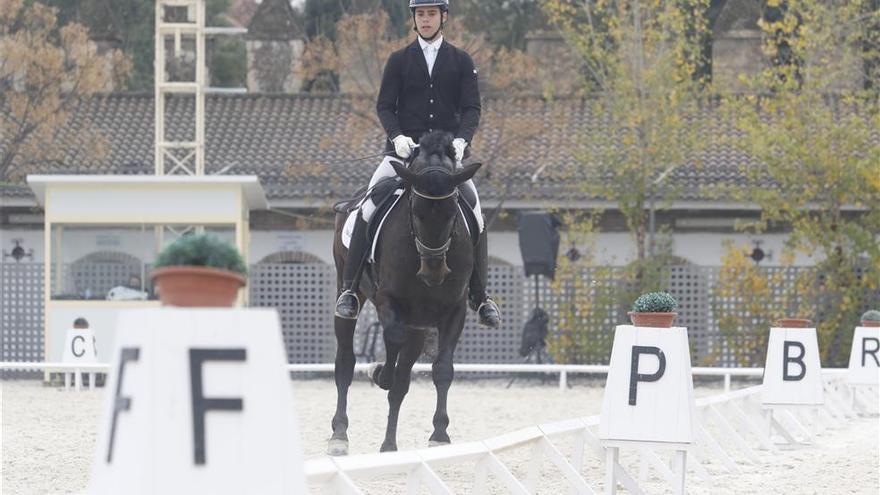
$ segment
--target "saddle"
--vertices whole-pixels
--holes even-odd
[[[371,253],[375,252],[376,241],[381,227],[385,219],[404,192],[403,180],[398,177],[388,177],[379,181],[370,190],[366,187],[361,187],[348,199],[336,203],[333,208],[336,213],[348,214],[348,218],[343,229],[343,239],[344,245],[348,246],[348,240],[345,236],[350,235],[355,215],[361,205],[366,199],[370,199],[377,207],[367,226],[367,237],[372,248]],[[464,219],[474,245],[479,241],[479,225],[473,211],[472,204],[476,198],[468,198],[469,194],[459,194],[458,199],[460,212]],[[368,258],[373,259],[373,254]]]

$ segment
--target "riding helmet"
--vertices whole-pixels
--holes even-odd
[[[449,6],[449,0],[409,0],[409,8],[414,9],[417,7],[421,7],[438,6],[441,11],[447,11]]]

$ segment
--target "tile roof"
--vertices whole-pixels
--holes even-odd
[[[279,94],[252,94],[244,95],[211,95],[206,98],[206,169],[208,174],[225,168],[227,174],[258,174],[270,200],[305,199],[327,203],[367,183],[380,158],[374,157],[383,150],[384,134],[375,122],[372,102],[353,97]],[[588,130],[603,125],[602,117],[596,115],[587,99],[562,99],[549,103],[537,97],[515,99],[485,96],[483,118],[473,158],[493,164],[478,173],[477,182],[484,200],[498,199],[509,189],[508,200],[590,200],[576,185],[578,178],[585,178],[587,168],[571,151],[579,149],[588,157],[595,149],[582,141]],[[97,163],[66,163],[65,167],[35,171],[39,173],[82,173],[153,174],[154,111],[152,94],[116,93],[92,99],[78,117],[88,119],[109,141],[109,153]],[[711,144],[697,163],[676,168],[665,181],[680,192],[680,199],[713,199],[713,187],[743,183],[740,164],[753,162],[734,148]],[[167,100],[167,139],[172,140],[192,137],[193,99],[176,97]],[[705,139],[731,132],[710,109],[703,112]],[[0,196],[32,196],[27,187],[0,187]],[[354,115],[361,109],[367,118]]]

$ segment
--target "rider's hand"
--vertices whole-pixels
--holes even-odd
[[[396,154],[401,158],[406,159],[411,155],[413,150],[416,146],[416,143],[410,138],[406,136],[401,134],[393,139],[392,141],[394,145]]]
[[[468,144],[463,138],[455,138],[452,143],[453,147],[455,151],[455,158],[459,163],[463,159],[464,151]]]

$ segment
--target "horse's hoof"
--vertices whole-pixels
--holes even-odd
[[[434,447],[449,445],[451,445],[451,441],[441,441],[429,440],[428,446],[429,448]]]
[[[390,379],[387,383],[383,383],[381,379],[381,375],[384,365],[375,362],[368,371],[370,378],[371,382],[379,387],[384,390],[390,390],[392,384]]]
[[[396,444],[383,443],[381,447],[380,448],[380,453],[387,452],[396,452],[398,449],[396,445]]]
[[[371,383],[375,385],[380,386],[379,381],[379,375],[381,372],[383,365],[379,363],[373,363],[368,367],[367,373],[370,379]]]
[[[331,438],[328,442],[327,454],[331,456],[344,456],[348,455],[349,449],[349,443],[347,440]]]

